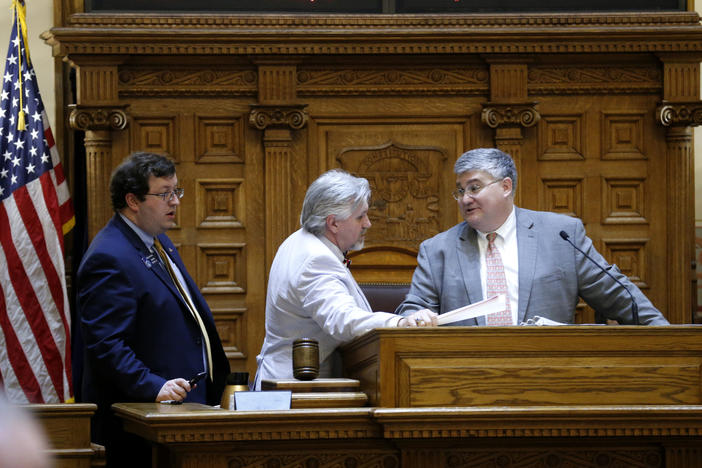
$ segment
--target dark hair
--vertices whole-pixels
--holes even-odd
[[[145,152],[133,152],[112,172],[110,183],[111,200],[114,211],[119,211],[127,206],[125,197],[128,193],[132,193],[141,201],[145,200],[145,195],[149,190],[149,180],[151,176],[158,177],[172,177],[175,173],[175,166],[172,160],[162,155]]]

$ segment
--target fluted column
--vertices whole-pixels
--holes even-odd
[[[420,448],[402,447],[401,454],[401,466],[404,468],[412,468],[439,467],[446,466],[444,453],[440,450],[428,448]]]
[[[291,202],[293,171],[292,163],[293,155],[293,132],[304,128],[307,123],[308,117],[303,104],[296,104],[296,67],[294,63],[275,63],[265,62],[259,64],[259,104],[252,105],[249,117],[249,124],[256,129],[263,131],[265,196],[265,243],[266,271],[268,271],[278,247],[298,226],[298,215]]]
[[[521,173],[523,145],[524,141],[522,129],[534,126],[541,118],[536,108],[536,103],[527,101],[527,79],[528,67],[521,57],[485,57],[490,64],[490,102],[484,104],[481,119],[484,124],[495,130],[495,146],[513,157],[518,174]],[[519,203],[523,185],[518,183],[514,202]]]
[[[666,183],[668,198],[666,220],[668,228],[668,257],[666,262],[667,274],[668,309],[665,315],[671,323],[692,323],[697,308],[694,233],[695,208],[694,203],[694,170],[693,127],[702,125],[702,101],[700,101],[700,72],[699,63],[701,57],[671,54],[659,56],[663,61],[664,82],[663,87],[663,99],[656,111],[656,121],[666,128]]]
[[[702,460],[702,449],[697,444],[680,442],[676,444],[674,443],[665,443],[665,466],[668,468],[683,468],[699,466],[700,460]]]
[[[693,323],[696,309],[696,270],[694,244],[694,209],[694,171],[693,126],[702,124],[702,103],[675,104],[665,103],[658,108],[657,115],[659,124],[667,126],[666,137],[666,183],[672,189],[668,190],[667,211],[667,226],[671,227],[669,234],[667,267],[668,271],[668,305],[667,318],[673,323]]]
[[[76,69],[77,83],[76,98],[77,104],[68,106],[71,110],[69,121],[71,128],[85,132],[84,142],[86,150],[87,222],[89,239],[93,237],[112,215],[109,193],[109,180],[112,169],[112,132],[124,130],[128,125],[127,105],[120,104],[118,93],[118,65],[124,61],[124,57],[118,56],[82,56],[71,57],[71,63]]]
[[[518,175],[521,174],[522,162],[522,154],[524,142],[522,128],[531,127],[539,121],[540,117],[534,106],[534,102],[520,105],[514,104],[508,104],[486,103],[481,116],[484,123],[495,130],[495,147],[513,156]],[[518,183],[514,202],[519,203],[522,185]]]
[[[667,155],[667,174],[668,184],[674,184],[677,188],[668,192],[667,208],[667,226],[676,227],[668,232],[671,237],[669,242],[667,267],[669,271],[668,278],[668,306],[667,317],[671,323],[691,323],[692,317],[691,292],[695,292],[692,286],[694,282],[694,245],[690,239],[694,239],[694,184],[693,180],[694,164],[692,146],[692,128],[685,126],[673,126],[666,133]]]
[[[84,143],[86,151],[86,163],[87,213],[88,235],[91,240],[112,215],[112,209],[109,194],[109,182],[112,169],[112,139],[111,130],[123,130],[127,124],[127,116],[123,109],[113,108],[114,109],[93,108],[78,106],[71,106],[70,123],[71,127],[85,132]]]

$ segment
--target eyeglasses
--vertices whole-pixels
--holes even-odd
[[[172,191],[169,191],[161,193],[147,193],[144,195],[149,195],[156,196],[160,197],[164,202],[170,202],[175,196],[179,199],[183,197],[184,193],[184,188],[177,188]]]
[[[478,182],[471,183],[464,188],[458,188],[452,192],[452,195],[455,200],[460,201],[466,194],[472,197],[475,197],[487,187],[491,185],[499,182],[504,179],[499,179],[488,183],[484,185]]]

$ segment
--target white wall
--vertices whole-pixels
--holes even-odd
[[[36,72],[38,85],[52,128],[55,127],[56,116],[55,107],[55,94],[54,63],[51,53],[51,48],[40,39],[39,35],[53,26],[53,0],[26,0],[26,16],[30,56]],[[5,61],[10,38],[10,34],[13,22],[12,0],[3,0],[0,4],[0,58],[2,65],[0,69],[4,75]]]

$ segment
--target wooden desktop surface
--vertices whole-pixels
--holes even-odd
[[[231,468],[281,466],[367,466],[421,468],[473,466],[625,466],[687,468],[702,466],[702,405],[539,406],[525,407],[490,406],[462,407],[314,409],[278,411],[229,411],[197,404],[165,405],[154,403],[119,403],[112,407],[125,422],[125,429],[153,442],[158,460],[157,466]]]
[[[198,405],[116,404],[113,408],[125,423],[125,429],[153,442],[159,466],[177,467],[366,466],[415,468],[497,466],[657,467],[684,468],[702,467],[702,326],[646,327],[570,326],[562,327],[443,328],[429,329],[376,329],[343,348],[346,377],[356,379],[369,398],[370,407],[293,409],[284,411],[230,411]]]

